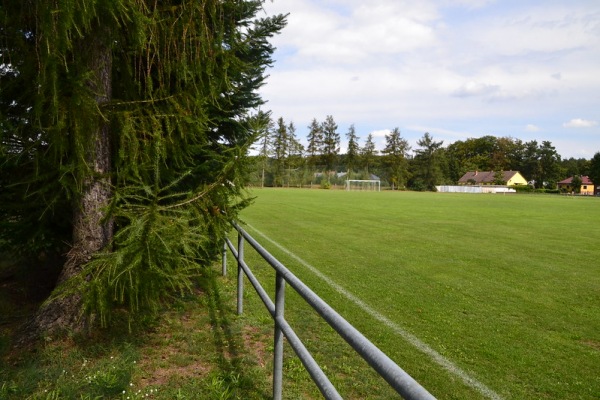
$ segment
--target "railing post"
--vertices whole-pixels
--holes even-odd
[[[240,227],[232,222],[238,233],[238,245],[237,252],[230,240],[226,240],[226,246],[230,248],[238,262],[238,314],[243,313],[243,279],[246,274],[274,320],[273,400],[281,400],[283,388],[283,362],[284,338],[287,337],[289,344],[299,357],[313,380],[326,399],[343,399],[308,351],[293,329],[284,318],[285,294],[285,287],[288,283],[321,317],[325,321],[382,377],[405,399],[436,399],[421,386],[326,303],[313,292]],[[264,289],[244,260],[244,245],[245,241],[276,270],[275,302]]]
[[[283,365],[283,353],[284,335],[282,330],[278,321],[284,317],[285,291],[285,280],[281,274],[277,271],[276,276],[275,311],[274,344],[273,380],[273,400],[282,400]]]
[[[244,258],[244,238],[241,232],[238,230],[238,254],[237,263],[238,267],[237,290],[237,312],[240,316],[243,312],[243,296],[244,284],[243,280],[244,274],[242,267],[242,263]]]
[[[223,243],[222,256],[222,276],[224,276],[224,278],[227,274],[227,242],[225,239]]]

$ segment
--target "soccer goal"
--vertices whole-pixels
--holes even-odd
[[[380,191],[380,180],[346,180],[346,190],[348,191],[352,190],[357,191]]]

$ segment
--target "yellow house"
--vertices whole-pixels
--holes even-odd
[[[461,185],[492,185],[496,180],[496,172],[492,171],[469,171],[459,179],[458,184]],[[508,186],[527,185],[526,179],[517,171],[501,171],[503,184]]]
[[[593,183],[588,176],[581,176],[581,184],[579,192],[582,195],[595,195],[594,187]],[[558,188],[564,191],[569,192],[575,191],[572,184],[574,177],[571,177],[557,183]]]

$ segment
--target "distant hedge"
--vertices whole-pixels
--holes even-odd
[[[517,186],[510,186],[510,188],[516,190],[517,193],[529,193],[550,194],[559,194],[561,193],[559,189],[547,189],[539,188],[541,189],[536,189],[529,185],[519,185]]]
[[[514,189],[517,193],[530,193],[534,191],[533,187],[532,187],[528,185],[517,185],[513,186],[510,186],[510,189]]]

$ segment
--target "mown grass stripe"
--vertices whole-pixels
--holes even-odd
[[[382,323],[416,348],[427,355],[440,366],[463,381],[468,386],[474,389],[488,398],[494,400],[502,400],[501,396],[452,362],[415,336],[374,309],[321,272],[316,268],[260,231],[251,225],[246,223],[246,226],[250,228],[270,243],[305,267],[325,282],[340,294],[347,298],[374,318]]]

